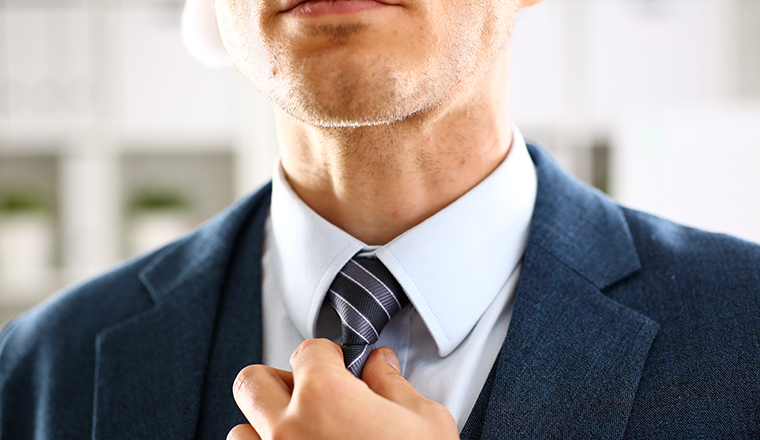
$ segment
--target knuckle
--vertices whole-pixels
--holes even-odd
[[[291,364],[296,360],[304,356],[308,356],[309,353],[320,350],[332,349],[340,351],[340,349],[338,345],[326,339],[308,339],[304,341],[295,349],[290,358]]]
[[[249,375],[245,374],[245,370],[241,370],[236,377],[233,383],[233,394],[236,394],[245,388],[246,383]]]
[[[251,391],[256,388],[252,386],[256,378],[264,374],[272,374],[271,368],[263,365],[249,365],[241,370],[236,377],[233,383],[233,393],[240,393],[242,390]]]
[[[431,402],[434,404],[430,409],[430,414],[433,419],[437,421],[438,426],[452,426],[456,429],[456,422],[452,414],[442,405],[435,402]]]
[[[239,424],[232,428],[229,432],[226,438],[228,440],[240,440],[244,439],[249,438],[248,434],[249,434],[251,429],[250,425],[243,424]]]
[[[335,387],[317,377],[308,377],[300,383],[297,397],[294,408],[296,414],[298,419],[309,420],[313,422],[316,426],[320,426],[326,423],[336,415],[334,402],[342,399],[340,391],[336,391]]]
[[[311,339],[308,339],[303,342],[295,349],[291,355],[290,360],[291,366],[295,362],[302,356],[305,351],[308,351],[312,344],[313,343]]]
[[[424,414],[433,418],[438,419],[445,416],[449,414],[445,407],[434,401],[428,399],[424,399],[419,402],[419,411]]]
[[[330,388],[326,381],[314,374],[302,377],[298,385],[301,396],[308,398],[321,399],[323,395],[330,392]]]

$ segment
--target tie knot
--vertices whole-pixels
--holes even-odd
[[[331,285],[327,295],[328,302],[337,311],[342,323],[342,344],[347,368],[359,378],[364,363],[373,349],[381,331],[394,315],[409,302],[400,285],[379,259],[355,256],[342,268]]]

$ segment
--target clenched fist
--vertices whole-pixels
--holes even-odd
[[[233,389],[234,398],[251,425],[237,425],[228,435],[228,440],[325,439],[383,439],[446,440],[459,438],[456,424],[451,414],[441,405],[425,398],[399,374],[397,357],[391,348],[383,347],[376,349],[365,364],[361,381],[345,369],[341,347],[328,340],[313,339],[303,342],[293,354],[290,361],[292,373],[260,365],[251,365],[242,370],[237,377]]]

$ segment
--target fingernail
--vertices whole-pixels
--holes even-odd
[[[384,354],[386,362],[388,362],[395,369],[400,373],[400,366],[398,358],[396,354],[392,349],[388,348],[388,349],[384,350]]]

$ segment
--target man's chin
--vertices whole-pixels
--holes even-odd
[[[269,93],[265,93],[278,107],[297,120],[310,125],[322,127],[353,127],[374,126],[392,124],[419,113],[436,101],[436,94],[422,82],[410,81],[404,70],[389,68],[395,63],[379,61],[374,65],[354,60],[350,62],[345,61],[340,70],[322,60],[318,63],[312,63],[299,71],[289,75],[290,81],[276,81],[262,82],[267,88]]]
[[[335,106],[293,105],[280,105],[281,109],[300,122],[313,126],[329,128],[353,128],[393,124],[408,117],[417,112],[406,110],[401,105],[390,108],[380,105],[369,105],[344,104]]]
[[[320,115],[301,115],[290,113],[289,114],[301,122],[312,126],[328,128],[357,128],[384,125],[388,125],[405,118],[402,117],[365,117],[357,118],[355,115],[351,116],[336,116],[332,115],[328,116]]]

